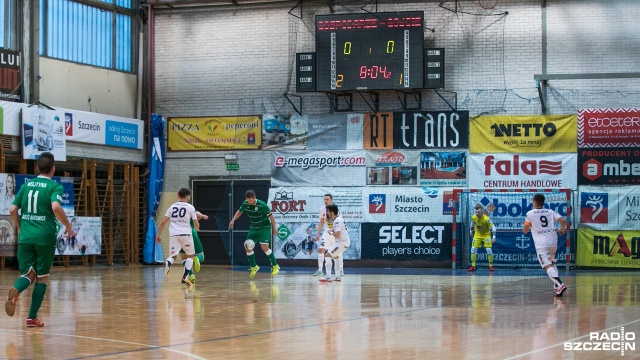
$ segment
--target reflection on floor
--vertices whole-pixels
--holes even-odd
[[[192,289],[182,285],[177,275],[164,283],[160,266],[54,268],[40,316],[46,325],[42,328],[26,328],[25,323],[29,308],[31,289],[20,295],[15,317],[0,313],[0,359],[73,359],[94,357],[120,359],[328,359],[583,359],[640,358],[636,337],[640,332],[640,279],[634,271],[574,271],[561,274],[569,288],[563,297],[556,298],[550,281],[541,269],[482,271],[472,274],[462,271],[426,269],[358,269],[346,267],[347,274],[341,282],[321,283],[311,275],[315,269],[283,268],[279,276],[271,277],[266,268],[250,281],[245,267],[208,266],[204,264]],[[0,271],[0,289],[4,297],[18,275],[15,270]]]

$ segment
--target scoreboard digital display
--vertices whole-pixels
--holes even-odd
[[[424,82],[423,42],[424,36],[424,14],[421,10],[413,12],[402,12],[316,15],[316,91],[327,91],[413,89],[423,88]]]

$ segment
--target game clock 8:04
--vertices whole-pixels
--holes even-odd
[[[317,91],[379,90],[392,89],[417,89],[423,87],[423,40],[424,36],[423,19],[423,12],[395,12],[393,13],[337,14],[316,16],[316,49]]]

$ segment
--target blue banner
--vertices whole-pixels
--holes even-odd
[[[164,263],[164,259],[161,245],[155,242],[157,231],[156,225],[153,219],[160,201],[163,185],[164,165],[163,161],[165,152],[164,135],[165,121],[160,115],[154,114],[151,117],[151,141],[149,145],[150,152],[149,163],[149,169],[147,185],[148,195],[147,199],[148,217],[148,226],[143,249],[143,262],[148,264],[159,263]]]
[[[64,190],[63,199],[61,204],[67,216],[74,216],[74,200],[73,177],[61,177],[55,176],[51,179],[62,185]],[[17,193],[22,185],[32,179],[36,177],[36,175],[25,175],[15,174],[15,192]],[[12,174],[8,174],[9,177]]]

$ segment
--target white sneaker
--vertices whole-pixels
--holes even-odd
[[[341,276],[337,276],[332,280],[335,281],[341,281]]]
[[[320,278],[319,281],[322,282],[331,282],[332,280],[333,279],[329,276],[325,276],[327,277]]]
[[[342,269],[340,272],[340,276],[344,276],[344,272]]]
[[[315,276],[319,276],[323,275],[323,274],[322,270],[318,270],[312,275]]]

